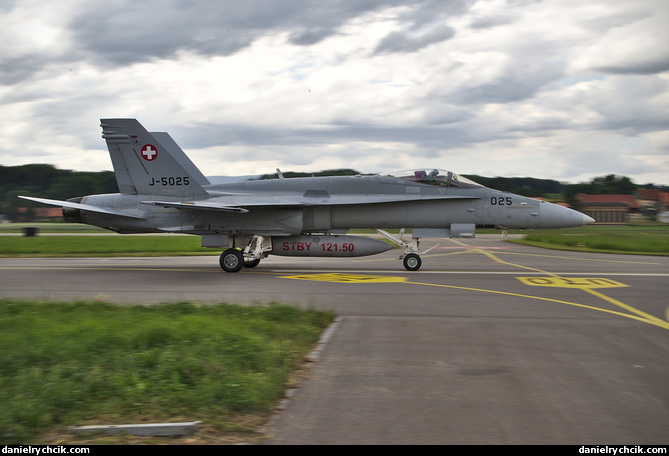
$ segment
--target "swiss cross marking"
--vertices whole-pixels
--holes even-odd
[[[148,144],[143,146],[141,150],[141,154],[144,159],[148,161],[151,161],[155,160],[158,154],[157,150],[154,145]]]

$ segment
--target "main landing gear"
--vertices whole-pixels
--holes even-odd
[[[224,251],[221,255],[219,261],[220,267],[226,272],[237,272],[241,270],[244,266],[244,260],[242,252],[237,249],[231,248]]]
[[[262,236],[252,236],[248,244],[244,250],[233,248],[228,248],[220,255],[219,262],[221,268],[226,272],[239,272],[243,267],[250,268],[256,267],[260,263],[261,259],[266,257],[269,248],[263,244],[264,240]]]
[[[231,248],[224,251],[219,258],[220,267],[226,272],[239,272],[243,267],[252,268],[257,266],[261,260],[260,258],[250,259],[245,259],[244,254],[239,249]]]

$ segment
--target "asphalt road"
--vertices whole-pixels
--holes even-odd
[[[397,251],[360,259],[269,258],[256,268],[229,275],[219,269],[216,257],[45,259],[0,259],[0,296],[63,299],[92,299],[131,304],[148,304],[184,299],[206,302],[263,303],[274,301],[336,311],[341,319],[306,380],[266,428],[269,444],[546,444],[621,445],[669,443],[669,285],[669,258],[551,251],[505,243],[500,236],[483,236],[466,240],[440,240],[441,246],[423,257],[422,270],[408,273],[394,257]]]

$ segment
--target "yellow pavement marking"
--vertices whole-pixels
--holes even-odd
[[[564,302],[564,303],[581,307],[585,307],[606,312],[613,313],[635,319],[661,327],[665,329],[669,329],[669,322],[654,316],[614,299],[594,290],[594,288],[610,288],[624,286],[626,285],[620,284],[615,286],[612,284],[617,282],[607,279],[583,279],[581,286],[573,285],[577,279],[570,279],[562,277],[557,274],[552,273],[535,268],[529,267],[508,262],[501,259],[491,252],[486,250],[472,250],[487,256],[497,262],[504,264],[545,274],[550,277],[544,279],[555,285],[544,285],[547,286],[557,286],[560,282],[564,287],[566,283],[572,283],[571,287],[578,288],[627,311],[632,313],[632,315],[618,312],[614,312],[599,308],[572,303]],[[600,282],[600,286],[594,286],[596,282],[587,282],[592,280]],[[467,244],[452,240],[457,244],[464,245]],[[522,279],[528,279],[519,277],[518,279],[529,285]],[[609,286],[604,286],[605,281],[609,283]],[[669,321],[669,309],[666,313]],[[535,297],[535,299],[545,299],[543,298]],[[537,285],[537,282],[531,285]],[[532,278],[535,280],[540,278]]]
[[[622,303],[622,302],[604,295],[592,289],[585,289],[585,291],[613,304],[637,315],[644,319],[649,323],[662,327],[669,330],[669,322],[649,314],[626,304]]]
[[[592,289],[599,288],[614,288],[627,287],[627,285],[621,283],[610,279],[602,278],[576,278],[554,277],[515,277],[526,285],[533,286],[555,287],[568,288]]]
[[[565,259],[573,261],[592,262],[614,263],[633,264],[656,265],[663,264],[658,262],[640,261],[634,261],[630,259],[622,260],[616,260],[604,258],[605,259],[589,258],[579,258],[562,256],[545,254],[535,254],[507,251],[500,252],[500,254],[533,257],[540,257],[561,259]]]
[[[282,278],[333,282],[355,283],[403,282],[409,284],[425,286],[432,286],[505,295],[558,303],[599,311],[637,320],[664,328],[669,330],[669,322],[661,319],[607,296],[594,290],[600,288],[612,288],[627,287],[627,285],[613,280],[601,278],[570,278],[562,277],[557,274],[535,268],[509,262],[500,258],[490,250],[469,248],[466,253],[481,253],[496,262],[517,268],[544,274],[548,277],[516,277],[526,285],[571,288],[580,289],[631,313],[626,313],[572,302],[522,294],[448,285],[414,282],[410,282],[406,277],[378,276],[372,276],[340,273],[324,274],[315,274],[296,276],[286,276]],[[467,244],[451,239],[456,244],[467,247]],[[669,321],[669,307],[666,312]]]
[[[558,303],[608,313],[632,319],[662,327],[665,329],[669,329],[669,323],[652,317],[651,319],[644,317],[607,309],[566,301],[550,298],[500,291],[448,285],[427,283],[411,282],[405,282],[408,284],[448,288],[457,289],[510,296],[544,301]]]
[[[291,276],[285,276],[281,278],[304,280],[319,281],[330,282],[357,283],[377,283],[400,282],[406,282],[408,278],[402,277],[382,276],[364,275],[341,273],[326,273],[324,274],[314,274]]]

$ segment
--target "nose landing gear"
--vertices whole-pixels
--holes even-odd
[[[422,266],[422,261],[419,255],[414,253],[409,253],[404,256],[403,260],[403,264],[406,269],[410,271],[416,271]]]
[[[422,262],[420,255],[421,251],[419,246],[420,242],[420,238],[416,237],[407,243],[401,239],[404,233],[404,228],[400,232],[399,237],[394,236],[385,231],[378,229],[372,229],[376,232],[400,247],[406,248],[405,249],[404,253],[399,256],[398,259],[403,261],[403,264],[406,269],[410,271],[416,271],[420,269]],[[438,246],[436,245],[421,253],[427,253]]]

